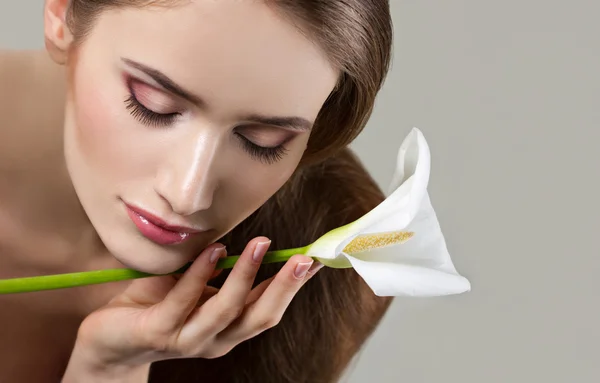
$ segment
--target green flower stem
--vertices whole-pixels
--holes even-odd
[[[156,276],[158,274],[151,274],[125,268],[123,269],[112,269],[82,272],[34,277],[17,278],[0,280],[0,294],[9,294],[31,292],[75,287],[134,279]],[[294,255],[299,254],[305,254],[309,246],[299,248],[279,250],[267,252],[263,259],[262,264],[285,262]],[[229,269],[233,267],[239,258],[239,256],[228,256],[219,260],[216,267],[218,269]],[[179,274],[183,273],[191,264],[191,262],[180,269],[172,273],[165,275]]]

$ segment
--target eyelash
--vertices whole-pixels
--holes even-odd
[[[139,120],[143,124],[153,127],[157,127],[166,126],[172,124],[181,113],[160,114],[150,110],[140,103],[135,96],[133,91],[130,89],[130,95],[125,101],[127,110],[129,110],[132,116]]]
[[[180,113],[175,113],[163,114],[157,113],[147,108],[138,101],[131,87],[129,87],[129,97],[125,100],[126,108],[134,118],[138,119],[142,123],[151,127],[162,127],[167,126],[173,123]],[[261,161],[267,164],[271,164],[281,160],[288,150],[282,145],[274,147],[263,147],[254,143],[241,134],[236,133],[245,149],[252,157]]]
[[[287,151],[287,149],[282,145],[274,147],[263,147],[256,144],[251,141],[241,134],[237,133],[236,134],[240,139],[242,144],[248,153],[253,157],[267,164],[271,164],[281,160]]]

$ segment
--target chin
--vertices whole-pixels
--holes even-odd
[[[177,246],[169,247],[158,245],[144,238],[128,235],[124,235],[117,238],[113,236],[104,242],[107,249],[113,256],[116,259],[126,267],[139,271],[152,274],[166,274],[174,272],[189,262],[194,258],[191,252]]]
[[[169,274],[179,269],[191,260],[186,258],[178,257],[166,257],[160,254],[154,256],[149,254],[145,254],[146,259],[143,259],[139,256],[124,256],[114,255],[115,258],[126,267],[134,270],[151,274]]]

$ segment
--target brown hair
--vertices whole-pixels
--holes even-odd
[[[391,302],[390,298],[377,297],[353,269],[338,269],[322,268],[296,295],[278,325],[254,338],[240,344],[224,356],[216,359],[187,359],[163,361],[152,365],[150,382],[185,383],[189,382],[232,383],[330,383],[335,382],[375,328]],[[293,248],[311,243],[328,231],[359,218],[382,201],[384,197],[376,184],[353,154],[347,149],[319,163],[304,167],[272,198],[256,212],[226,236],[222,241],[233,255],[243,251],[247,239],[263,234],[272,240],[271,249]],[[274,275],[281,268],[280,263],[262,266],[256,284]],[[219,288],[228,274],[224,272],[213,284]]]
[[[283,188],[264,205],[223,239],[231,255],[241,252],[248,239],[262,234],[272,240],[271,249],[289,248],[307,245],[328,231],[358,218],[383,200],[383,194],[347,146],[363,129],[372,112],[376,96],[382,85],[390,65],[392,29],[388,0],[264,0],[309,38],[321,46],[340,72],[339,80],[317,117],[302,164]],[[374,329],[390,303],[390,299],[376,297],[353,269],[331,269],[325,268],[309,281],[295,297],[279,325],[239,345],[226,355],[216,359],[188,359],[164,361],[153,364],[150,380],[154,382],[193,382],[328,383],[336,381],[347,365]],[[71,0],[67,21],[78,45],[93,28],[95,19],[104,10],[120,7],[169,6],[183,0]],[[256,283],[273,276],[282,265],[276,264],[262,266]],[[228,275],[225,271],[214,283],[218,287]]]
[[[316,120],[303,160],[303,164],[318,162],[345,147],[361,132],[372,112],[376,96],[383,83],[389,68],[392,45],[392,27],[388,0],[265,0],[284,17],[296,24],[301,31],[321,46],[327,53],[331,62],[340,70],[340,77],[336,87],[327,100]],[[120,7],[165,6],[173,5],[181,0],[72,0],[67,17],[67,21],[74,35],[76,44],[82,41],[91,30],[98,15],[105,10]]]

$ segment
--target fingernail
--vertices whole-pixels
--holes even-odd
[[[294,273],[295,277],[299,279],[303,279],[306,275],[313,263],[313,261],[309,262],[306,262],[298,263],[296,267],[295,268]]]
[[[254,262],[260,263],[264,254],[267,250],[271,243],[270,239],[269,241],[263,242],[258,242],[254,250],[253,257],[252,257]]]
[[[223,247],[218,247],[214,249],[213,250],[210,256],[210,259],[209,259],[211,263],[216,263],[222,254],[225,248]]]
[[[310,275],[313,275],[317,273],[318,271],[324,267],[324,263],[323,265],[322,263],[317,261],[312,265],[308,271],[309,276]]]

